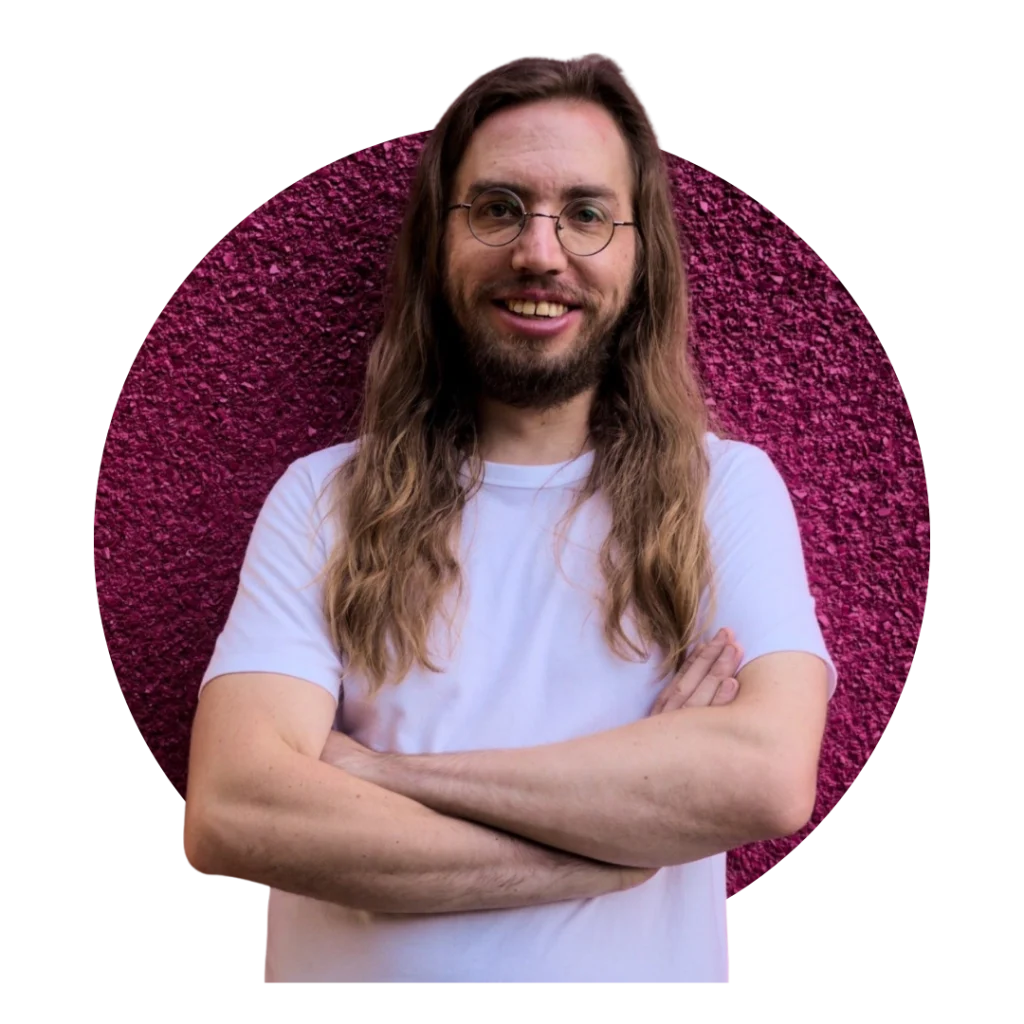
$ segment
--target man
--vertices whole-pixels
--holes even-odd
[[[193,731],[185,830],[186,855],[196,868],[270,885],[267,980],[459,981],[726,980],[725,851],[797,831],[811,816],[826,707],[836,677],[816,622],[792,506],[779,475],[759,449],[712,435],[686,357],[686,288],[661,154],[644,111],[612,61],[573,61],[519,60],[479,79],[448,110],[424,148],[395,259],[386,322],[372,352],[360,438],[294,462],[274,488],[253,531],[236,600],[206,675]]]

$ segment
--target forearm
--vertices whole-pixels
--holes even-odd
[[[200,870],[239,877],[287,891],[359,909],[388,913],[433,913],[511,908],[600,895],[639,884],[647,875],[553,850],[475,823],[455,819],[294,752],[288,752],[257,782],[236,785],[187,809],[186,842],[190,861]]]
[[[782,789],[767,751],[743,727],[744,719],[721,707],[664,714],[620,728],[566,742],[530,748],[416,756],[381,755],[368,761],[365,778],[444,813],[469,819],[580,855],[613,863],[656,867],[684,863],[798,829],[802,809],[781,809],[768,797]]]

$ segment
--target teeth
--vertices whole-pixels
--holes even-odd
[[[547,317],[551,318],[563,315],[568,311],[568,307],[559,303],[544,301],[536,304],[532,301],[514,300],[505,300],[506,307],[519,315]]]

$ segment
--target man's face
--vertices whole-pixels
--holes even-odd
[[[489,247],[470,232],[467,209],[449,212],[445,244],[445,296],[462,334],[461,344],[486,396],[511,406],[544,409],[559,405],[598,384],[614,343],[616,328],[631,295],[637,249],[634,227],[616,227],[610,244],[597,254],[580,258],[565,251],[557,239],[554,219],[529,217],[519,237],[505,246]],[[558,215],[566,205],[570,188],[591,187],[616,221],[632,221],[632,169],[627,145],[611,115],[601,106],[576,101],[548,100],[498,111],[478,127],[456,173],[451,202],[472,202],[484,183],[499,183],[519,195],[527,211]],[[553,319],[513,312],[508,301],[555,301],[571,308]]]

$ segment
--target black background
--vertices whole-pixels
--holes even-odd
[[[89,381],[96,438],[136,341],[186,267],[191,267],[225,225],[310,166],[381,138],[430,126],[437,108],[496,54],[471,52],[460,57],[402,57],[401,88],[394,86],[393,63],[374,73],[340,60],[318,105],[289,103],[288,83],[276,85],[249,110],[230,97],[219,110],[208,91],[195,99],[173,68],[155,65],[135,89],[134,104],[115,103],[93,137],[98,189],[107,186],[103,224],[112,252],[131,247],[133,275],[104,307],[104,327]],[[911,182],[921,168],[891,98],[851,90],[843,101],[808,109],[807,100],[775,94],[770,102],[759,84],[728,94],[722,86],[694,85],[672,60],[619,50],[656,109],[656,119],[673,151],[713,167],[788,216],[840,271],[882,335],[889,337],[918,415],[924,439],[930,441],[928,357],[915,335],[907,265],[913,255]],[[920,673],[905,696],[906,709],[844,809],[794,861],[736,900],[738,959],[743,980],[798,984],[848,972],[897,976],[927,912],[920,897],[925,859],[920,809],[927,759],[909,752],[921,739]],[[106,709],[101,736],[112,757],[99,779],[97,805],[104,865],[98,875],[108,897],[102,913],[120,936],[119,963],[151,978],[252,982],[253,960],[263,958],[263,892],[231,882],[195,881],[171,851],[170,831],[176,797],[144,753],[127,717],[97,641],[94,672]],[[133,180],[131,189],[110,190],[114,180]]]

